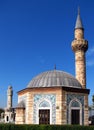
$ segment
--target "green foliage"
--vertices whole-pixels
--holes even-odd
[[[94,105],[94,94],[92,97],[93,107]]]
[[[69,125],[24,125],[26,124],[22,125],[8,124],[0,124],[0,130],[94,130],[94,126],[83,126]]]
[[[1,108],[0,109],[0,116],[1,118],[1,113],[5,111]]]

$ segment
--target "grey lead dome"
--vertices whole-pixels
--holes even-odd
[[[51,70],[53,71],[47,71],[40,74],[31,80],[27,86],[27,88],[31,88],[44,87],[57,87],[55,86],[61,87],[59,86],[64,87],[69,87],[78,88],[82,88],[81,84],[78,82],[78,80],[71,75],[63,71],[55,70]]]

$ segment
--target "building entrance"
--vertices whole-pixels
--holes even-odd
[[[50,124],[50,110],[48,109],[45,110],[41,109],[39,111],[39,124]]]
[[[80,110],[71,110],[71,124],[80,124]]]

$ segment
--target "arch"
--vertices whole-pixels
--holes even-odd
[[[70,101],[69,108],[69,124],[72,124],[72,114],[76,112],[78,117],[78,121],[81,126],[82,124],[82,105],[80,101],[76,98],[74,98],[74,99]],[[75,118],[75,120],[76,120],[76,119]]]
[[[39,105],[39,107],[50,107],[49,101],[48,103],[45,99],[44,101],[42,101]]]
[[[37,116],[37,124],[39,124],[39,111],[42,110],[49,110],[50,112],[50,124],[52,124],[52,106],[51,101],[47,100],[49,99],[43,98],[41,99],[40,99],[37,105],[37,109],[36,107],[37,113],[36,112]]]
[[[6,116],[6,120],[8,123],[9,120],[9,116]]]
[[[70,101],[69,106],[70,107],[82,107],[82,105],[80,101],[76,98],[74,98],[74,99]],[[73,104],[74,106],[72,106]],[[74,104],[75,104],[76,105],[74,105]]]
[[[74,101],[71,103],[71,107],[80,107],[80,105],[78,101]]]
[[[56,95],[54,94],[36,94],[34,95],[34,99],[33,114],[33,123],[35,124],[39,124],[39,110],[41,109],[42,110],[46,110],[50,111],[50,124],[55,124],[56,122]]]
[[[36,104],[38,108],[43,106],[40,106],[44,104],[47,105],[47,107],[51,107],[52,106],[50,101],[46,98],[43,98],[39,100],[37,104]]]

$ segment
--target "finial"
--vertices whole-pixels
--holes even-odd
[[[56,63],[54,66],[54,70],[56,70]]]
[[[12,85],[10,84],[8,87],[8,89],[12,89]]]
[[[80,7],[78,5],[78,15],[80,15]]]

